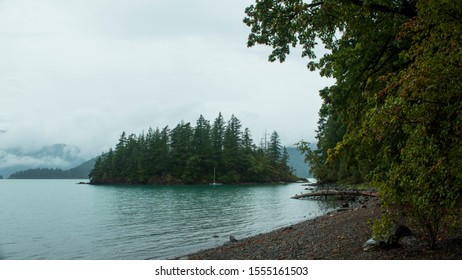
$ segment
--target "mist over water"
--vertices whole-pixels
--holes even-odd
[[[172,258],[208,248],[218,246],[226,242],[231,234],[240,239],[288,225],[323,214],[334,206],[323,201],[295,200],[289,198],[304,189],[300,184],[235,186],[228,185],[216,186],[105,186],[77,185],[77,180],[0,180],[0,259],[165,259]]]

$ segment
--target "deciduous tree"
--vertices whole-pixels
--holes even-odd
[[[322,76],[335,78],[335,84],[322,90],[320,94],[323,100],[318,127],[318,151],[307,150],[315,175],[321,180],[349,181],[353,182],[372,181],[379,189],[383,204],[395,219],[407,217],[421,228],[431,246],[435,245],[441,226],[454,223],[461,195],[461,113],[462,34],[462,2],[457,0],[325,0],[258,0],[246,10],[247,17],[243,20],[251,29],[247,45],[265,44],[271,47],[270,61],[284,61],[292,48],[299,45],[303,48],[302,56],[309,59],[308,65],[311,70],[318,70]],[[314,49],[321,42],[328,52],[317,59]],[[306,144],[302,143],[301,148],[307,148]]]

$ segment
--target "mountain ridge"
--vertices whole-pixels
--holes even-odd
[[[96,161],[97,157],[95,157],[75,167],[65,170],[58,168],[37,168],[20,171],[14,173],[9,176],[9,179],[88,179],[88,176]]]
[[[63,144],[54,144],[52,145],[44,146],[37,148],[30,148],[18,147],[14,148],[0,149],[0,175],[7,178],[13,173],[23,170],[41,168],[50,168],[69,169],[77,166],[88,160],[89,156],[84,156],[79,147]]]

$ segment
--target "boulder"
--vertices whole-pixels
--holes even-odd
[[[384,247],[385,243],[384,241],[379,240],[375,238],[371,238],[365,242],[362,247],[364,251],[370,251],[379,249]]]

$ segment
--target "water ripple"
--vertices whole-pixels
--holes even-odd
[[[318,201],[299,201],[288,198],[303,189],[299,184],[263,186],[140,186],[102,186],[76,185],[74,180],[0,180],[0,218],[2,222],[0,229],[0,258],[15,259],[164,259],[182,255],[198,250],[223,244],[231,234],[239,239],[291,224],[301,220],[325,213],[330,207]]]

